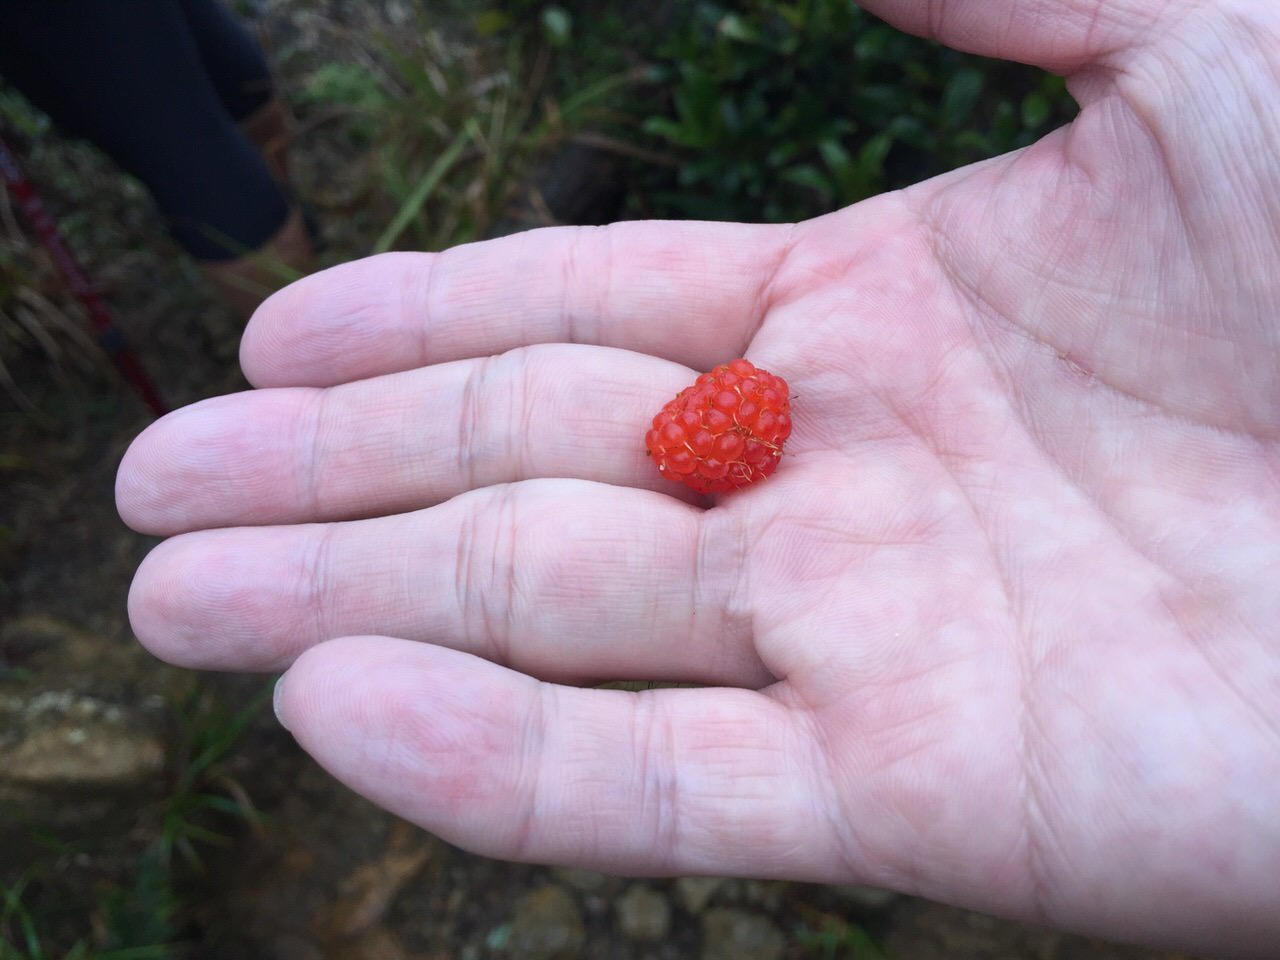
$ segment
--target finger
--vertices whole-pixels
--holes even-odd
[[[734,511],[703,511],[660,494],[575,481],[545,480],[482,489],[414,514],[337,524],[223,529],[181,535],[159,545],[140,566],[129,596],[130,619],[140,641],[161,658],[186,666],[241,670],[278,669],[318,642],[352,633],[380,633],[451,646],[536,675],[555,679],[664,679],[759,685],[772,679],[753,650],[749,615],[729,609],[743,562]]]
[[[644,453],[643,432],[661,403],[694,378],[686,368],[625,351],[567,345],[547,345],[483,360],[458,361],[326,389],[291,388],[243,393],[204,401],[160,420],[135,441],[121,462],[116,497],[122,517],[137,530],[164,535],[206,527],[346,519],[412,511],[482,486],[542,477],[575,477],[612,484],[646,487],[693,499],[685,490],[662,477]]]
[[[1069,73],[1138,42],[1163,12],[1162,5],[1128,0],[974,0],[859,0],[861,6],[905,31],[935,39],[951,47],[973,53],[1031,64],[1059,73]]]
[[[658,690],[641,694],[551,686],[453,651],[378,637],[336,639],[307,653],[283,676],[277,695],[278,714],[303,747],[339,779],[393,812],[469,850],[503,859],[621,869],[629,873],[724,873],[834,875],[838,858],[826,811],[816,809],[812,798],[828,793],[814,784],[813,745],[805,743],[789,710],[760,693],[734,690]]]
[[[739,354],[760,320],[765,293],[784,252],[788,235],[784,227],[686,223],[633,222],[595,228],[550,228],[454,248],[438,254],[390,254],[342,265],[306,278],[277,293],[261,306],[244,334],[240,363],[255,386],[327,385],[450,360],[491,355],[534,343],[571,342],[614,346],[670,359],[701,370]]]

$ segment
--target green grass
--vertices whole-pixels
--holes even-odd
[[[26,906],[23,899],[31,880],[26,877],[22,877],[7,887],[0,890],[0,937],[0,960],[52,960],[56,957],[66,960],[174,960],[181,955],[174,944],[154,943],[142,946],[127,946],[93,949],[88,938],[77,939],[69,948],[63,950],[53,947],[42,933],[38,919]],[[108,916],[109,930],[119,931],[122,926],[120,919]],[[146,871],[146,867],[140,867],[140,874]]]
[[[553,51],[514,32],[471,31],[469,20],[439,22],[437,9],[430,15],[419,12],[410,26],[380,31],[358,41],[367,47],[364,63],[322,63],[300,80],[296,102],[302,116],[330,117],[366,167],[369,201],[378,212],[377,233],[368,238],[368,252],[402,249],[434,250],[483,237],[504,215],[533,167],[562,142],[591,97],[609,88],[607,77],[559,103],[549,99],[547,82]]]
[[[829,924],[819,929],[800,928],[796,934],[797,941],[805,950],[804,956],[813,960],[883,960],[883,954],[877,944],[865,930],[855,924],[829,918]]]

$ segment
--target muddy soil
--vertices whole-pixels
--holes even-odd
[[[251,823],[230,815],[209,825],[230,844],[196,843],[198,859],[182,868],[177,917],[186,955],[214,958],[604,958],[608,959],[853,957],[861,928],[896,959],[1174,960],[1171,956],[1099,943],[870,890],[710,878],[636,881],[586,872],[516,865],[470,856],[376,809],[328,778],[260,708],[210,786],[255,812]],[[114,916],[104,889],[142,898],[137,871],[191,759],[190,719],[214,707],[230,714],[262,694],[263,678],[198,676],[157,663],[134,642],[124,605],[133,570],[155,541],[124,529],[113,508],[113,476],[126,445],[151,419],[127,385],[103,366],[75,369],[30,350],[12,372],[36,414],[0,395],[0,726],[0,887],[33,878],[23,903],[44,924],[49,945],[102,936]],[[100,284],[148,370],[174,406],[245,387],[235,364],[239,325],[202,287],[197,273],[168,240],[141,191],[86,148],[50,138],[31,146],[41,167],[31,171],[60,222],[73,224],[77,251]],[[379,229],[353,209],[365,183],[343,183],[344,170],[362,169],[325,123],[304,117],[296,161],[301,185],[326,227],[328,262],[360,256]],[[333,23],[358,32],[370,6],[279,1],[251,4],[251,12],[272,35],[283,79],[333,52]],[[48,295],[83,323],[70,300],[51,289]]]

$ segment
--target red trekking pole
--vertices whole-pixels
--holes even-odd
[[[133,352],[98,292],[61,237],[51,216],[24,173],[15,156],[0,136],[0,173],[9,192],[23,212],[39,240],[51,257],[76,297],[86,309],[96,330],[99,343],[104,351],[154,414],[159,417],[168,411],[158,391]]]

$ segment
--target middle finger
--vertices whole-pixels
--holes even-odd
[[[495,357],[446,363],[329,388],[281,388],[246,392],[200,402],[156,422],[133,443],[120,467],[117,497],[122,517],[138,531],[163,535],[211,527],[351,519],[416,510],[478,487],[533,478],[569,477],[655,489],[690,500],[693,496],[661,477],[645,457],[642,433],[661,402],[693,379],[690,371],[669,361],[611,348],[559,344],[524,348]]]

